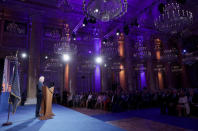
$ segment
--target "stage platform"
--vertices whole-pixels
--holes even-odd
[[[10,121],[13,122],[13,125],[5,127],[0,126],[0,131],[122,131],[124,130],[120,128],[109,124],[104,121],[99,120],[97,119],[83,114],[70,109],[59,105],[53,105],[53,111],[55,114],[54,119],[44,120],[42,121],[36,118],[35,117],[35,105],[31,105],[27,106],[22,106],[18,107],[16,114],[10,116]],[[7,112],[0,112],[0,124],[2,125],[7,119]]]

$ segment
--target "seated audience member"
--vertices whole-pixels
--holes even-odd
[[[108,110],[109,108],[110,103],[111,99],[109,95],[106,94],[106,97],[104,101],[104,110]]]
[[[167,105],[168,99],[167,101],[168,97],[168,91],[164,91],[166,92],[162,92],[161,97],[161,114],[166,114],[167,112],[166,113]]]
[[[171,115],[176,115],[176,108],[178,101],[177,91],[176,90],[172,90],[171,94],[169,95],[168,104],[168,114]]]
[[[67,105],[67,102],[68,96],[66,91],[63,91],[62,98],[62,102],[60,102],[64,105]]]
[[[181,91],[180,94],[177,107],[179,115],[180,117],[182,114],[182,113],[183,108],[188,116],[190,113],[190,107],[188,103],[188,99],[186,95],[185,95],[183,91]]]
[[[75,98],[75,103],[78,108],[80,104],[80,94],[77,94]]]
[[[72,106],[73,102],[73,94],[69,93],[68,93],[67,106],[70,107]]]
[[[195,89],[193,92],[193,93],[191,105],[192,109],[192,115],[198,116],[198,93]]]
[[[83,94],[82,97],[80,106],[82,107],[86,107],[86,103],[88,96],[87,94]]]
[[[98,106],[101,110],[102,108],[102,94],[100,93],[97,97],[97,102],[96,100],[95,108],[98,108]]]
[[[89,108],[90,107],[90,103],[92,99],[92,95],[91,92],[88,96],[86,103],[86,107]]]

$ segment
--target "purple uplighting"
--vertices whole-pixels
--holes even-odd
[[[95,90],[96,92],[100,92],[101,90],[101,78],[100,69],[100,65],[96,65],[95,72]],[[99,38],[95,38],[94,40],[95,48],[96,55],[100,55],[101,41]]]
[[[94,42],[95,46],[94,44],[95,48],[96,55],[100,55],[101,44],[101,40],[98,38],[94,38]]]
[[[100,69],[100,65],[96,65],[95,72],[95,92],[100,92],[101,90],[101,80]]]
[[[0,131],[13,130],[26,130],[33,129],[42,131],[59,130],[57,131],[72,130],[92,131],[99,130],[104,131],[143,130],[198,130],[198,34],[198,0],[0,0],[0,117]]]
[[[141,87],[139,88],[144,89],[144,87],[148,86],[146,84],[146,76],[144,71],[143,70],[140,74],[141,83]]]

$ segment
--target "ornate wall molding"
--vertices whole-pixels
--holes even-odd
[[[60,39],[61,35],[61,29],[48,27],[44,27],[44,36],[45,38],[56,39]]]
[[[26,35],[27,33],[27,24],[23,23],[20,23],[6,20],[4,26],[4,32],[7,32],[19,35]]]

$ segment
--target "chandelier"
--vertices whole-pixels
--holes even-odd
[[[83,0],[83,11],[87,18],[94,18],[103,22],[108,22],[108,21],[116,19],[122,16],[127,12],[127,8],[128,4],[127,0],[89,0],[87,4],[85,1],[86,0]]]
[[[181,31],[186,27],[191,24],[192,24],[193,20],[193,16],[192,12],[188,11],[189,10],[182,9],[181,5],[175,2],[171,3],[169,3],[165,5],[163,14],[159,15],[154,21],[155,27],[160,31],[167,33],[171,33],[173,34]]]
[[[72,55],[77,53],[77,46],[73,44],[71,44],[71,40],[69,32],[70,30],[69,31],[69,26],[68,24],[64,24],[64,28],[61,39],[60,40],[60,41],[54,44],[54,52],[57,54],[61,55],[65,54],[69,54]]]

